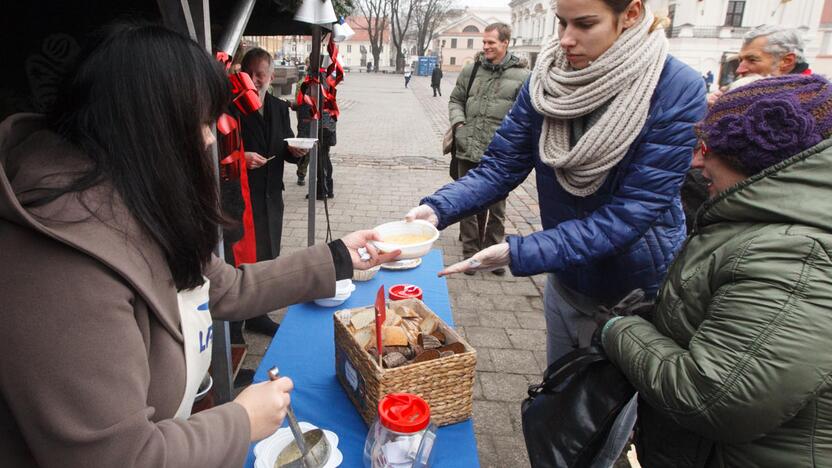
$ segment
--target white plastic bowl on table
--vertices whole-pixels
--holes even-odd
[[[306,149],[311,149],[314,145],[318,138],[285,138],[284,141],[286,141],[289,146],[297,148]]]
[[[332,297],[313,300],[318,305],[324,307],[334,307],[343,304],[351,295],[356,288],[350,279],[336,281],[336,295]]]
[[[410,222],[400,221],[389,222],[378,226],[374,228],[379,234],[382,239],[395,235],[414,235],[429,236],[428,240],[418,243],[405,245],[382,241],[372,241],[375,247],[384,252],[391,252],[397,250],[401,250],[401,254],[395,259],[397,260],[421,258],[429,252],[433,244],[439,238],[439,231],[429,222],[422,220],[415,220]]]

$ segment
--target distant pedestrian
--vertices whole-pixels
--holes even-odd
[[[433,90],[433,96],[436,97],[437,95],[441,96],[441,91],[440,87],[443,74],[440,65],[437,65],[433,70],[431,78],[431,86]]]
[[[714,76],[712,72],[713,71],[708,70],[706,74],[703,76],[705,83],[706,88],[706,92],[710,92],[710,88],[714,81]]]
[[[410,66],[411,65],[407,65],[404,70],[405,87],[408,88],[409,82],[412,76],[412,70]]]

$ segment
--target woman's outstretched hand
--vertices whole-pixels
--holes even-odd
[[[372,240],[381,240],[380,234],[373,230],[361,230],[346,235],[340,239],[349,250],[354,268],[360,270],[366,270],[374,267],[382,263],[391,262],[402,253],[399,249],[392,252],[381,253],[369,242]]]
[[[430,206],[422,204],[410,210],[405,216],[405,221],[410,222],[418,219],[426,221],[430,223],[434,226],[438,226],[438,218],[433,209]]]
[[[504,242],[492,246],[480,251],[470,258],[457,263],[446,268],[438,273],[440,277],[467,271],[488,271],[507,266],[510,262],[510,249],[508,243]]]

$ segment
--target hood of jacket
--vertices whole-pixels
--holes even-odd
[[[109,184],[102,183],[82,192],[68,194],[36,208],[24,207],[25,203],[42,194],[44,189],[64,187],[90,164],[90,160],[79,150],[54,132],[48,129],[44,117],[36,114],[16,114],[0,122],[0,230],[5,222],[26,228],[69,246],[96,259],[124,278],[145,300],[171,334],[181,341],[176,293],[172,277],[161,249],[145,232]]]
[[[695,230],[723,221],[773,224],[794,224],[814,227],[832,233],[832,217],[830,217],[828,196],[832,191],[832,180],[829,176],[828,168],[832,166],[832,139],[828,139],[743,181],[712,199],[705,202],[698,214]]]

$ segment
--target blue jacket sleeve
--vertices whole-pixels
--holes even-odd
[[[531,105],[527,80],[522,88],[514,105],[501,124],[488,147],[479,166],[458,180],[441,188],[432,195],[422,199],[420,203],[429,205],[435,212],[439,220],[438,228],[443,229],[465,217],[480,212],[492,204],[504,198],[515,188],[524,181],[534,166],[532,132],[536,114]]]
[[[637,145],[634,154],[609,202],[584,218],[565,221],[552,228],[537,232],[525,237],[509,236],[511,262],[510,267],[514,276],[527,276],[564,269],[597,261],[623,251],[643,236],[649,228],[671,205],[678,196],[690,164],[695,137],[691,126],[704,116],[706,108],[705,92],[700,78],[687,67],[678,67],[675,73],[670,73],[658,85],[668,87],[651,107],[650,127],[633,144]]]

